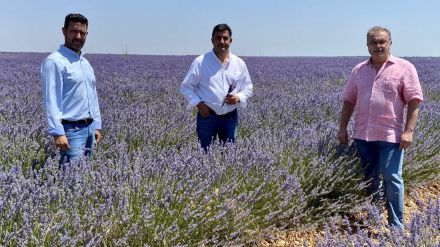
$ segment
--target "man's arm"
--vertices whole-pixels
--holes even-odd
[[[64,128],[61,123],[62,113],[61,109],[62,101],[61,95],[62,89],[62,73],[61,71],[53,60],[48,59],[44,61],[41,70],[42,91],[43,99],[43,106],[45,110],[47,115],[48,129],[48,133],[53,136],[55,143],[56,147],[63,150],[67,151],[70,147],[68,143],[67,138],[65,135]]]
[[[42,96],[43,94],[43,106],[45,110],[47,115],[48,129],[48,133],[53,136],[59,136],[65,134],[63,126],[61,123],[62,113],[62,72],[54,61],[49,59],[50,60],[45,60],[41,68]]]
[[[246,108],[247,106],[247,101],[252,95],[253,91],[253,87],[251,79],[249,73],[245,64],[243,62],[243,67],[242,69],[243,73],[243,77],[240,83],[239,90],[236,95],[228,95],[226,98],[226,103],[229,104],[235,104],[240,103],[241,108]]]
[[[97,115],[92,124],[94,124],[95,132],[95,141],[97,145],[100,141],[102,137],[100,130],[102,129],[102,123],[100,111],[98,98],[97,96],[96,85],[94,91],[96,102],[95,100],[96,105],[95,106],[95,110],[97,113]]]
[[[196,89],[199,83],[199,63],[195,59],[190,68],[181,85],[180,90],[180,91],[184,96],[188,102],[188,107],[194,107],[198,105],[201,101],[200,97],[196,94]]]
[[[94,81],[93,89],[94,99],[95,104],[93,106],[94,110],[94,114],[92,116],[94,121],[93,122],[93,127],[95,130],[95,142],[97,145],[100,141],[102,136],[100,131],[102,128],[102,123],[100,110],[98,96],[96,84],[96,81]],[[94,74],[93,68],[89,65],[91,69],[93,72]]]
[[[414,130],[416,126],[416,122],[418,117],[420,100],[418,99],[413,99],[408,102],[407,117],[404,131],[402,135],[401,134],[400,148],[402,149],[406,149],[412,144],[413,140],[413,136]]]
[[[350,119],[354,111],[355,105],[349,102],[345,101],[344,101],[342,109],[339,127],[339,130],[337,136],[338,140],[340,144],[347,144],[348,142],[348,134],[347,127]]]
[[[199,64],[196,58],[192,64],[180,87],[180,91],[184,96],[188,102],[188,108],[197,107],[198,110],[202,117],[207,117],[209,114],[209,108],[201,99],[197,94],[196,90],[200,82],[199,73]]]

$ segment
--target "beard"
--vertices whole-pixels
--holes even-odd
[[[84,42],[82,40],[74,39],[71,43],[77,46],[81,46],[81,48],[84,44]]]

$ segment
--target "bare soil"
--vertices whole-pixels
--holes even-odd
[[[262,239],[257,246],[266,247],[289,247],[304,246],[304,244],[307,240],[308,246],[316,246],[316,241],[318,236],[322,237],[324,234],[323,230],[313,229],[300,231],[290,230],[276,232],[269,234],[271,235],[270,239]],[[406,191],[405,200],[405,204],[404,219],[405,223],[409,223],[413,214],[424,209],[422,205],[426,206],[429,199],[440,199],[440,181],[436,181],[430,184],[421,186],[416,188],[412,188]],[[383,221],[386,222],[385,215]],[[363,217],[361,214],[359,217]]]

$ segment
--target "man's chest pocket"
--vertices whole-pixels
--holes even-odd
[[[400,90],[400,80],[398,79],[388,78],[377,82],[378,84],[378,88],[379,90],[389,94],[397,94]]]

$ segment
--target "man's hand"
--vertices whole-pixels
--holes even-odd
[[[240,99],[238,95],[227,94],[225,98],[225,103],[228,104],[233,105],[231,104],[236,104],[240,102]]]
[[[413,141],[413,132],[411,131],[405,131],[401,136],[400,146],[399,144],[400,149],[405,149],[409,148]]]
[[[340,129],[337,134],[337,138],[340,144],[344,144],[344,145],[348,144],[348,134],[347,129]]]
[[[345,101],[344,101],[341,113],[340,123],[339,126],[339,130],[337,134],[337,138],[340,144],[344,144],[344,145],[348,144],[348,134],[347,127],[350,119],[355,107],[355,105],[349,102]]]
[[[67,137],[64,135],[60,135],[62,136],[54,136],[54,140],[55,142],[56,148],[64,151],[68,151],[70,148],[69,144],[68,143]]]
[[[209,107],[203,102],[201,102],[197,104],[197,107],[199,112],[202,117],[204,117],[204,118],[209,116]]]
[[[102,137],[100,131],[101,130],[96,129],[95,132],[95,142],[97,145],[100,141]]]

